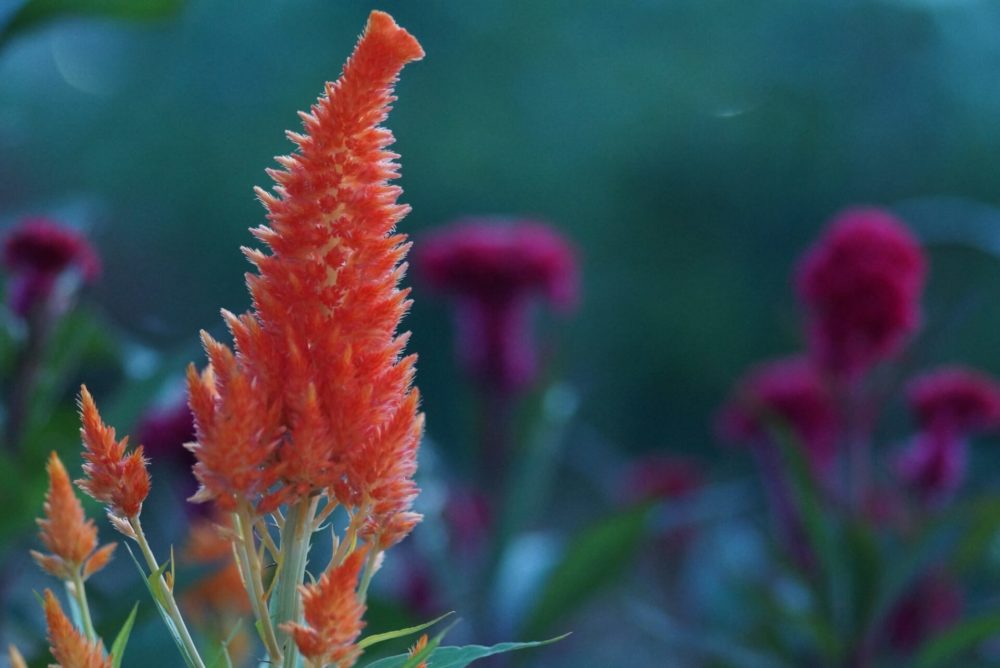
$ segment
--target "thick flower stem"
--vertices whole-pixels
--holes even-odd
[[[93,642],[97,640],[97,636],[93,624],[90,612],[83,581],[79,568],[76,569],[71,580],[67,582],[67,587],[79,610],[84,633],[89,641]]]
[[[264,596],[261,564],[255,547],[253,525],[248,508],[244,506],[233,517],[240,538],[233,543],[243,579],[256,619],[261,639],[272,662],[277,663],[281,661],[281,653]]]
[[[158,577],[160,588],[164,593],[165,611],[175,626],[184,650],[196,668],[205,668],[205,664],[200,655],[180,612],[173,594],[172,587],[168,587],[162,575]],[[160,566],[151,550],[143,531],[138,516],[127,518],[134,532],[136,540],[151,572],[155,573],[159,571]]]
[[[315,496],[298,502],[288,507],[280,537],[280,547],[282,555],[277,587],[274,596],[274,613],[279,626],[288,623],[296,623],[300,621],[300,593],[298,588],[303,582],[319,496]],[[298,650],[291,636],[285,632],[281,632],[283,668],[298,668]]]

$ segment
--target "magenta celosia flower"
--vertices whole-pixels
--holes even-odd
[[[534,221],[477,218],[459,221],[425,237],[415,256],[415,266],[430,286],[455,298],[458,346],[461,362],[472,375],[488,385],[508,390],[531,384],[537,372],[537,355],[531,330],[530,307],[533,297],[542,296],[557,310],[568,310],[576,304],[578,297],[578,270],[575,252],[566,239],[550,227]]]
[[[955,623],[961,617],[964,604],[964,596],[958,585],[951,576],[942,571],[934,571],[920,580],[896,605],[890,612],[886,620],[886,634],[891,646],[903,652],[909,652],[934,635]]]
[[[442,516],[449,530],[451,540],[455,548],[466,552],[473,551],[483,545],[493,525],[493,514],[488,497],[480,490],[471,486],[456,486],[449,489],[442,512]]]
[[[101,267],[99,257],[84,236],[71,229],[44,218],[30,218],[24,220],[6,236],[3,249],[3,263],[11,275],[8,285],[8,304],[12,311],[21,317],[25,316],[37,306],[49,301],[60,278],[68,272],[75,271],[84,282],[91,282],[99,276]]]
[[[192,413],[184,397],[170,404],[151,408],[142,414],[134,431],[140,443],[144,445],[146,454],[155,460],[161,459],[181,460],[186,463],[193,463],[194,455],[183,446],[195,440],[195,432]]]
[[[658,454],[643,456],[630,464],[626,469],[622,481],[624,498],[631,502],[638,502],[675,499],[684,497],[701,487],[704,479],[701,469],[694,461],[686,457]]]
[[[754,368],[738,381],[728,402],[722,409],[718,427],[723,439],[732,442],[758,444],[770,441],[770,429],[783,423],[804,447],[807,455],[817,473],[828,473],[836,460],[840,422],[832,394],[819,371],[811,361],[802,357],[793,357],[769,362]]]
[[[929,430],[917,434],[907,448],[898,455],[894,463],[896,475],[925,502],[938,502],[947,500],[965,479],[967,468],[967,445],[964,439],[949,430]]]
[[[921,428],[936,431],[947,431],[959,436],[1000,427],[1000,384],[986,374],[960,367],[944,367],[921,375],[907,386],[907,398]]]
[[[851,379],[898,353],[920,324],[920,298],[926,274],[926,261],[920,246],[904,225],[889,212],[874,208],[858,208],[845,211],[835,218],[822,238],[803,258],[796,277],[798,293],[807,310],[809,339],[812,352],[823,366],[840,378]]]

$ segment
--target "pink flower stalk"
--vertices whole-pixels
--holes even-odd
[[[919,433],[894,462],[897,476],[925,502],[938,502],[947,500],[964,481],[967,470],[967,442],[950,431],[932,430]]]
[[[777,426],[786,426],[802,446],[815,471],[821,474],[830,473],[837,458],[837,440],[841,425],[831,391],[820,372],[810,360],[802,357],[792,357],[769,362],[754,368],[736,383],[730,400],[723,408],[720,416],[719,427],[723,439],[731,442],[755,444],[768,443],[771,438],[770,430]]]
[[[896,355],[917,329],[921,319],[920,300],[928,265],[920,246],[901,221],[887,211],[874,208],[857,208],[842,212],[833,220],[822,239],[806,253],[796,274],[797,291],[808,313],[808,331],[811,351],[822,366],[840,379],[854,380],[875,365]]]
[[[926,576],[913,587],[897,604],[890,613],[886,621],[886,631],[890,645],[900,651],[909,652],[931,637],[955,623],[961,617],[964,605],[964,596],[957,583],[946,572],[936,571]]]
[[[88,283],[96,280],[101,270],[100,260],[96,252],[83,235],[71,229],[44,218],[30,218],[24,220],[6,236],[3,247],[3,264],[12,275],[8,288],[8,305],[15,314],[24,318],[38,306],[47,302],[53,294],[59,279],[68,272],[76,271],[82,280]]]
[[[940,368],[924,374],[912,381],[907,388],[907,398],[921,428],[925,430],[944,431],[958,435],[971,434],[1000,427],[1000,384],[984,373],[956,366]]]
[[[504,390],[516,390],[531,384],[537,375],[537,354],[531,330],[530,307],[533,297],[542,296],[557,310],[566,311],[576,305],[579,295],[579,277],[575,251],[564,237],[548,226],[534,221],[475,218],[459,221],[426,237],[415,254],[416,267],[432,287],[455,298],[459,358],[471,375],[487,385]]]

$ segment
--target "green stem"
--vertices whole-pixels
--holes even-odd
[[[315,496],[297,502],[288,508],[280,538],[280,546],[282,557],[277,586],[274,595],[274,608],[275,618],[278,622],[283,646],[283,668],[298,668],[298,650],[292,638],[288,633],[281,630],[281,626],[287,623],[298,623],[300,619],[300,594],[298,588],[303,582],[307,563],[314,518],[319,498]]]
[[[160,574],[159,583],[164,595],[166,605],[165,609],[167,614],[174,623],[179,637],[183,645],[183,649],[196,668],[205,668],[205,664],[201,657],[182,617],[173,594],[172,588],[167,586],[164,578]],[[151,572],[155,573],[159,571],[160,567],[150,547],[142,529],[139,517],[127,518],[135,534],[136,540]]]
[[[244,505],[232,517],[241,539],[233,542],[249,598],[258,623],[259,634],[272,662],[276,663],[281,661],[281,653],[264,596],[261,565],[255,547],[253,526],[248,509]]]
[[[93,624],[82,577],[78,567],[74,572],[71,581],[67,582],[71,593],[77,604],[79,610],[84,632],[88,640],[96,643],[97,637]]]
[[[377,536],[372,540],[372,545],[366,559],[358,590],[358,594],[359,600],[363,603],[365,602],[369,585],[374,574],[374,568],[380,551],[375,547],[379,541]]]

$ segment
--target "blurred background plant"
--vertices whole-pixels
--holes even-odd
[[[990,374],[1000,373],[999,316],[989,296],[1000,289],[1000,199],[994,166],[1000,147],[997,33],[1000,9],[985,0],[750,1],[528,2],[381,4],[421,38],[429,58],[399,86],[406,102],[393,114],[414,247],[412,328],[429,428],[420,467],[426,523],[392,555],[371,600],[370,629],[389,630],[455,608],[463,613],[456,640],[532,639],[574,629],[564,642],[512,660],[548,666],[659,666],[772,666],[912,659],[926,665],[985,665],[994,660],[1000,508]],[[5,397],[0,526],[0,640],[35,649],[42,620],[31,592],[45,586],[26,557],[45,487],[45,457],[55,448],[74,471],[79,449],[73,392],[85,380],[112,424],[135,425],[151,454],[157,550],[175,544],[194,574],[210,575],[211,550],[188,544],[192,515],[177,510],[192,490],[182,371],[198,354],[197,329],[218,326],[217,307],[245,308],[241,246],[263,214],[250,191],[273,156],[287,150],[281,133],[323,80],[333,78],[371,3],[294,2],[254,8],[192,0],[92,2],[6,0],[0,7],[0,200],[7,302],[0,353]],[[875,202],[906,223],[929,267],[921,300],[918,277],[895,282],[878,313],[902,303],[903,335],[871,345],[876,362],[853,351],[844,372],[866,395],[852,398],[853,466],[844,471],[841,392],[815,364],[833,364],[815,329],[824,316],[802,267],[789,290],[789,268],[836,212],[855,202]],[[740,369],[781,358],[752,372],[733,397],[756,391],[774,410],[742,421],[746,450],[717,448],[711,416]],[[138,581],[101,572],[90,583],[97,627],[121,621],[140,597]],[[147,605],[140,608],[128,660],[153,665],[172,648]],[[982,422],[928,417],[923,406],[949,394],[974,407]],[[181,601],[200,609],[225,587],[223,579]],[[838,280],[817,279],[823,298],[840,304]]]

